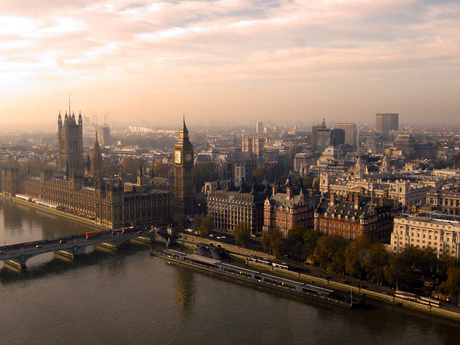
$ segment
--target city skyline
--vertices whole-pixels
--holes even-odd
[[[64,115],[71,95],[72,110],[88,117],[95,115],[115,122],[146,121],[162,124],[167,120],[177,123],[185,112],[188,122],[196,124],[210,119],[246,121],[319,123],[323,117],[328,122],[344,122],[365,123],[375,126],[375,113],[398,112],[402,123],[446,123],[458,117],[459,61],[460,5],[453,1],[336,1],[304,2],[274,1],[262,4],[248,1],[198,1],[133,3],[128,1],[82,1],[46,1],[38,3],[30,1],[2,3],[0,19],[0,71],[1,79],[0,122],[5,123],[54,122],[59,111]]]

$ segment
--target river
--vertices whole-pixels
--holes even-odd
[[[275,344],[458,344],[458,322],[448,320],[372,301],[373,310],[348,310],[255,287],[251,285],[172,264],[150,255],[146,244],[134,244],[117,251],[96,250],[74,260],[57,259],[49,253],[30,260],[26,271],[20,272],[4,267],[0,269],[0,344]],[[0,200],[0,243],[9,244],[85,232],[92,229],[42,212]]]

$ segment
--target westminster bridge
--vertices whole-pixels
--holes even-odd
[[[43,240],[0,246],[0,261],[4,261],[4,265],[19,269],[25,269],[27,261],[31,258],[45,253],[52,252],[57,256],[61,256],[69,258],[74,258],[83,253],[85,248],[91,246],[99,246],[113,249],[117,249],[122,245],[132,240],[136,240],[149,243],[158,238],[157,229],[148,230],[143,228],[135,231],[125,232],[121,229],[116,229],[105,231],[100,231],[75,235],[49,240]]]

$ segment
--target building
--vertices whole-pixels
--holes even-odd
[[[329,145],[331,137],[331,129],[327,128],[324,118],[322,122],[320,125],[316,126],[312,126],[312,139],[311,146],[312,150],[322,151]]]
[[[334,129],[341,129],[345,131],[345,136],[344,143],[350,146],[355,146],[357,145],[356,136],[356,125],[353,123],[337,123],[335,124],[334,125]]]
[[[433,210],[437,210],[443,213],[451,215],[460,215],[460,191],[457,189],[453,190],[431,189],[426,194],[426,204],[432,208]]]
[[[249,157],[254,158],[260,158],[262,155],[263,150],[264,146],[264,139],[261,137],[255,136],[243,135],[242,140],[242,152],[245,153],[249,153]]]
[[[64,171],[68,177],[75,174],[83,177],[85,168],[83,158],[83,131],[82,116],[80,111],[77,124],[75,116],[66,113],[65,114],[64,122],[62,121],[61,114],[58,115],[58,146],[59,170]]]
[[[193,177],[194,155],[194,150],[189,138],[188,130],[185,123],[185,119],[184,117],[182,127],[179,133],[179,137],[174,149],[174,177],[175,199],[175,214],[192,216],[193,214],[195,189],[194,188]]]
[[[332,129],[330,133],[331,135],[331,144],[335,146],[345,144],[345,130],[338,128],[334,128],[336,129]]]
[[[106,126],[103,127],[99,128],[98,128],[96,133],[97,133],[98,136],[100,141],[100,146],[101,144],[103,148],[104,147],[112,145],[112,140],[110,132],[110,128]]]
[[[404,214],[394,218],[394,227],[391,236],[391,249],[393,253],[398,254],[407,246],[414,246],[422,249],[433,248],[439,257],[446,254],[460,260],[460,223],[458,217],[453,216],[434,214],[426,215],[410,215]]]
[[[389,241],[393,228],[393,218],[401,213],[400,205],[394,199],[380,198],[351,194],[344,198],[331,193],[329,199],[323,199],[314,212],[314,228],[325,235],[340,236],[348,240],[354,240],[363,235],[384,241]]]
[[[193,214],[194,197],[193,178],[193,147],[188,138],[188,133],[184,120],[175,149],[175,194],[170,187],[173,181],[166,182],[166,188],[158,188],[154,178],[144,174],[143,169],[139,167],[136,181],[131,181],[122,176],[107,177],[101,176],[102,158],[97,135],[92,151],[87,158],[86,167],[84,164],[81,126],[82,119],[80,114],[78,123],[73,116],[66,115],[63,122],[59,113],[58,123],[59,170],[55,172],[47,165],[37,177],[28,173],[21,175],[18,162],[5,162],[0,169],[0,191],[3,196],[13,197],[18,194],[25,195],[30,200],[67,213],[93,220],[95,224],[111,228],[145,224],[160,224],[170,222],[173,214],[189,215]]]
[[[293,186],[289,177],[282,191],[278,181],[274,183],[271,197],[266,199],[264,205],[264,221],[263,230],[267,231],[272,228],[278,228],[286,238],[290,229],[298,225],[307,228],[313,228],[314,224],[314,211],[320,200],[320,194],[317,194],[312,191],[305,192],[302,186]]]
[[[214,228],[223,231],[233,231],[237,225],[243,222],[248,222],[252,234],[261,234],[262,230],[264,215],[264,201],[270,194],[270,189],[265,185],[258,185],[253,183],[251,187],[247,186],[244,182],[238,187],[235,186],[232,179],[224,190],[219,184],[207,195],[208,214],[212,216],[214,220]]]
[[[256,133],[259,134],[263,134],[264,132],[263,122],[256,122]]]
[[[399,129],[398,121],[399,115],[398,113],[377,113],[376,116],[376,133],[382,134],[385,138],[387,138],[389,134],[390,131],[395,130],[393,131],[398,131]]]

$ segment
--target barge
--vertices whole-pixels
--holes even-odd
[[[231,277],[248,282],[272,288],[289,293],[341,307],[351,309],[370,306],[362,300],[354,299],[352,295],[348,296],[341,296],[337,291],[319,286],[274,275],[248,268],[227,263],[211,258],[195,254],[191,254],[172,249],[166,249],[164,250],[151,250],[150,254],[157,257],[176,263]]]

